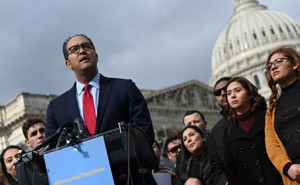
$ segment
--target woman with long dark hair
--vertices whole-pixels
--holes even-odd
[[[265,124],[266,101],[258,92],[257,88],[248,80],[243,77],[233,77],[228,83],[226,91],[227,95],[228,109],[229,110],[228,117],[229,118],[228,127],[224,133],[224,146],[225,172],[229,185],[233,184],[236,185],[282,185],[282,181],[278,172],[269,159],[266,151],[264,138],[265,138],[264,130]]]
[[[281,175],[285,185],[300,184],[300,148],[299,150],[300,142],[300,83],[299,79],[300,63],[300,56],[296,51],[290,47],[279,47],[269,54],[266,66],[268,77],[268,83],[271,90],[270,103],[267,111],[265,132],[266,136],[266,145],[268,154],[272,162]]]
[[[11,146],[7,146],[2,152],[0,156],[1,165],[1,169],[3,180],[5,185],[19,185],[17,178],[17,176],[14,163],[16,162],[19,157],[20,159],[20,152],[18,151],[22,150],[22,148],[18,146],[14,145],[9,145]]]
[[[179,176],[185,185],[191,184],[206,185],[213,185],[213,178],[210,165],[208,158],[208,151],[204,134],[201,129],[193,125],[189,125],[184,128],[181,135],[181,144],[182,142],[180,157],[180,163]]]

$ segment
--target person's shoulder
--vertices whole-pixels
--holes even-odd
[[[214,126],[211,130],[210,134],[217,132],[220,130],[223,130],[228,124],[228,120],[224,118],[221,118]]]
[[[100,81],[105,81],[117,83],[130,83],[133,81],[130,79],[120,78],[112,77],[108,77],[101,74]]]
[[[263,105],[263,106],[258,107],[256,111],[255,112],[254,117],[255,115],[255,120],[266,122],[264,121],[265,119],[265,117],[267,109],[266,106]]]
[[[66,91],[62,94],[56,97],[49,102],[53,103],[51,104],[59,102],[66,100],[66,97],[71,96],[69,95],[76,92],[73,91],[76,91],[72,88],[76,88],[74,86],[73,87]]]

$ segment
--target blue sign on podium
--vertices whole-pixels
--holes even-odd
[[[93,184],[97,184],[114,185],[114,182],[109,161],[107,152],[103,136],[101,136],[82,142],[73,146],[70,146],[60,149],[44,154],[44,157],[48,174],[49,182],[50,185],[74,185]]]

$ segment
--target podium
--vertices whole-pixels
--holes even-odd
[[[44,157],[48,174],[49,184],[51,185],[70,184],[74,185],[91,184],[98,184],[100,179],[103,184],[114,185],[112,174],[108,157],[103,136],[88,140],[84,142],[63,148],[44,154]]]
[[[154,168],[156,159],[152,147],[152,145],[143,131],[138,127],[133,125],[125,129],[116,129],[93,136],[73,145],[65,147],[61,147],[44,153],[44,157],[48,174],[49,184],[54,185],[69,184],[73,185],[92,184],[99,184],[99,183],[107,185],[113,185],[122,178],[128,178],[128,169],[130,169],[131,173],[148,173],[150,169]]]

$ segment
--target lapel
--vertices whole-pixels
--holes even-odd
[[[265,108],[260,108],[256,111],[255,116],[255,122],[252,127],[249,131],[248,133],[244,132],[238,125],[236,121],[232,120],[228,122],[229,126],[227,134],[228,134],[227,137],[228,137],[227,141],[232,141],[244,138],[245,139],[251,139],[261,132],[264,132],[265,120],[264,118],[266,110]]]
[[[236,121],[234,120],[230,120],[228,124],[229,126],[228,125],[228,130],[226,134],[227,134],[227,141],[229,142],[240,139],[241,138],[247,138],[247,136],[245,132],[240,128],[239,127]]]
[[[108,101],[110,97],[112,85],[113,84],[111,79],[104,76],[100,74],[100,87],[98,104],[97,113],[97,120],[96,129],[96,133],[100,133],[101,129],[106,125],[102,125],[103,117],[104,116],[107,104]]]
[[[248,134],[250,138],[253,138],[254,137],[261,132],[264,132],[265,124],[265,120],[266,108],[259,108],[256,113],[255,116],[255,122],[251,129],[250,128],[249,134]]]
[[[73,86],[70,90],[67,91],[65,101],[66,99],[66,105],[68,105],[67,109],[65,110],[68,111],[73,119],[74,122],[75,118],[81,117],[78,106],[78,104],[76,96],[76,81]]]

